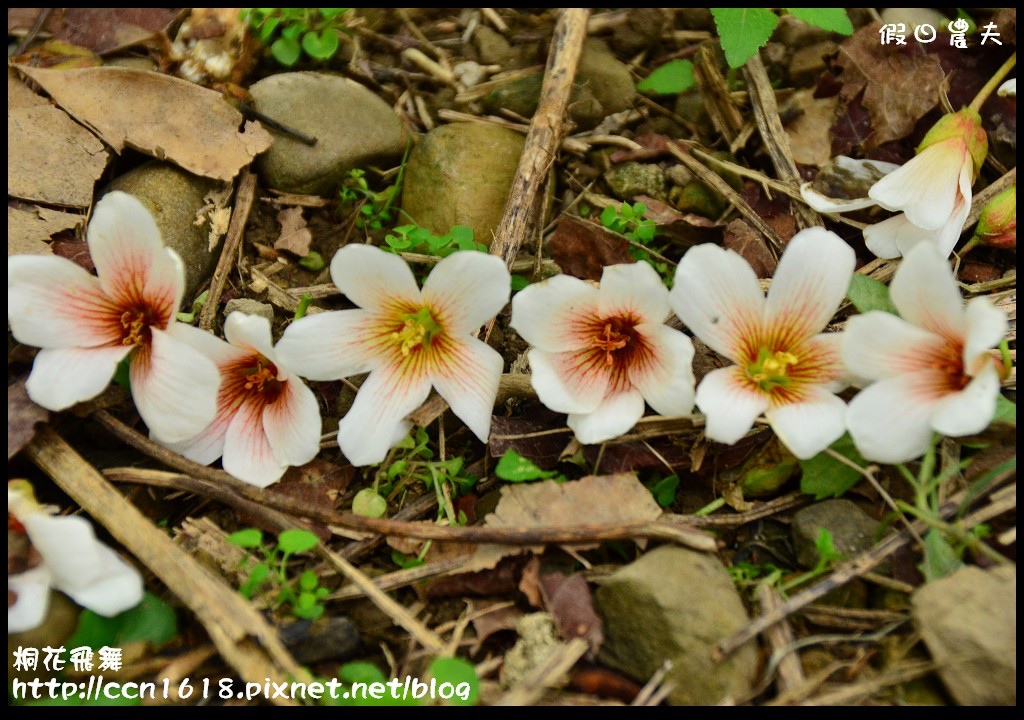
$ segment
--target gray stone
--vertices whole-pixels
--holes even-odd
[[[341,76],[311,72],[273,74],[250,87],[255,109],[270,117],[317,138],[317,144],[310,146],[276,131],[273,146],[258,158],[258,168],[265,183],[270,187],[287,192],[328,195],[332,193],[351,169],[400,161],[405,149],[406,137],[401,121],[388,104],[364,86]]]
[[[518,684],[548,659],[552,652],[561,644],[557,637],[554,618],[549,613],[533,613],[524,616],[517,621],[516,628],[519,638],[513,647],[506,653],[500,677],[502,687],[509,688]]]
[[[152,213],[166,246],[178,253],[184,263],[186,284],[185,296],[187,301],[211,275],[219,255],[219,246],[212,251],[209,246],[209,226],[206,222],[196,225],[197,216],[206,206],[206,194],[219,188],[219,183],[194,175],[172,165],[153,160],[115,179],[107,189],[124,191],[138,198]]]
[[[817,540],[821,529],[827,530],[831,535],[836,551],[846,558],[850,558],[871,548],[874,543],[878,523],[851,501],[843,499],[834,499],[816,503],[797,512],[794,516],[791,528],[798,561],[803,566],[811,568],[817,564],[819,557],[816,547]]]
[[[969,565],[947,577],[919,587],[912,596],[914,620],[938,668],[938,674],[955,700],[962,705],[1016,705],[1016,566],[1005,566],[986,571]]]
[[[475,241],[489,245],[504,208],[525,142],[523,135],[501,127],[472,123],[442,125],[426,134],[410,154],[404,177],[402,199],[403,210],[419,225],[436,234],[447,234],[455,224],[473,227]]]
[[[657,165],[648,163],[628,162],[615,165],[605,173],[605,179],[608,183],[614,197],[631,202],[638,195],[645,195],[658,199],[664,199],[665,172]]]
[[[500,65],[505,70],[513,69],[516,65],[516,52],[505,37],[493,29],[485,25],[478,25],[473,37],[473,41],[478,50],[480,61],[485,64],[493,64]]]
[[[595,605],[605,622],[605,639],[600,656],[601,660],[644,682],[669,659],[674,663],[667,679],[676,685],[668,700],[674,705],[709,705],[745,695],[751,688],[759,665],[754,643],[746,644],[721,663],[716,663],[711,656],[713,648],[746,625],[750,621],[727,568],[714,556],[665,545],[647,553],[638,560],[614,573],[595,595]]]
[[[249,298],[236,298],[227,301],[224,312],[225,319],[233,312],[241,312],[247,315],[252,315],[264,317],[273,323],[274,317],[274,312],[273,307],[269,304],[259,302]]]
[[[634,80],[627,66],[613,55],[605,42],[599,39],[588,39],[585,43],[580,59],[576,82],[589,88],[596,100],[601,106],[605,115],[621,112],[630,108],[636,95]]]

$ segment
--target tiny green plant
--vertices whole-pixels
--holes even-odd
[[[342,203],[352,203],[358,205],[357,227],[372,230],[381,230],[393,220],[393,207],[400,185],[400,179],[380,192],[370,189],[365,170],[357,168],[349,172],[339,191],[339,196]]]
[[[726,59],[731,68],[741,67],[765,45],[779,23],[779,17],[771,10],[764,8],[711,8],[712,13]],[[844,8],[783,8],[792,16],[808,24],[843,35],[851,35],[854,29]]]
[[[660,66],[654,70],[644,79],[637,84],[637,91],[658,95],[671,95],[683,92],[694,85],[693,63],[689,60],[683,59],[674,59]]]
[[[291,67],[298,63],[303,54],[315,61],[328,61],[338,52],[340,33],[350,32],[344,23],[351,8],[243,8],[242,18],[265,46],[269,46],[271,56],[282,66]]]
[[[386,246],[382,249],[398,254],[403,252],[420,253],[439,257],[443,257],[460,250],[474,250],[486,253],[487,247],[475,241],[473,229],[462,225],[455,225],[447,234],[439,236],[424,228],[411,224],[396,227],[393,232],[385,237]]]
[[[655,237],[657,230],[655,222],[644,217],[648,207],[643,203],[632,204],[625,202],[617,208],[613,206],[606,206],[599,217],[604,227],[622,235],[631,242],[629,252],[635,260],[646,262],[656,269],[667,285],[671,282],[672,270],[667,263],[652,254],[653,250],[650,246]]]
[[[276,543],[272,548],[265,544],[262,532],[257,529],[244,529],[228,535],[228,541],[241,548],[262,553],[264,559],[252,565],[247,579],[240,589],[241,595],[250,599],[268,583],[276,594],[276,607],[287,605],[292,614],[298,618],[314,620],[326,611],[322,602],[329,590],[320,586],[316,573],[310,570],[305,571],[296,578],[288,575],[288,563],[292,556],[314,549],[319,543],[317,536],[310,531],[299,529],[290,529],[281,532]]]

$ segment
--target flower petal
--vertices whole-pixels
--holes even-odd
[[[861,315],[855,315],[849,319],[842,337],[841,346],[843,361],[854,375],[871,380],[880,380],[923,369],[931,358],[942,354],[948,343],[944,338],[910,323],[890,313],[879,311],[872,311]]]
[[[281,393],[276,400],[265,407],[262,420],[263,427],[274,454],[278,461],[288,466],[300,466],[313,460],[318,455],[322,423],[318,403],[312,391],[297,378],[292,378],[283,383]]]
[[[500,354],[485,343],[475,338],[467,337],[456,343],[454,338],[449,338],[443,353],[443,362],[432,363],[430,371],[431,381],[439,393],[448,403],[452,410],[481,441],[486,443],[489,435],[492,414],[503,368],[503,360]],[[436,353],[434,357],[440,357],[440,353]]]
[[[423,302],[435,313],[435,317],[450,335],[460,335],[472,332],[493,318],[508,303],[511,290],[511,279],[504,262],[496,256],[474,251],[457,251],[442,260],[433,268],[425,282],[422,293]]]
[[[98,543],[98,552],[99,566],[96,573],[91,577],[76,576],[70,584],[54,580],[54,587],[69,595],[76,603],[104,617],[112,617],[139,604],[143,598],[144,588],[141,576],[137,570],[126,562],[110,548],[102,543]]]
[[[59,257],[16,255],[8,258],[8,317],[12,333],[19,342],[43,348],[93,347],[120,343],[122,336],[120,320],[122,311],[103,291],[97,278],[69,260]]]
[[[176,323],[171,331],[175,339],[182,341],[208,358],[219,368],[252,357],[253,351],[234,346],[211,333],[184,323]]]
[[[670,295],[671,307],[679,318],[699,337],[715,351],[734,361],[741,361],[750,350],[746,344],[757,339],[761,327],[764,296],[755,273],[749,264],[738,254],[709,243],[704,243],[691,248],[682,259],[676,271],[674,285]]]
[[[967,332],[964,344],[963,362],[966,373],[972,376],[979,371],[975,366],[980,362],[986,362],[987,351],[1000,343],[1009,326],[1006,314],[997,308],[986,298],[977,297],[968,302],[966,309]]]
[[[847,426],[858,450],[868,460],[890,464],[904,463],[921,456],[927,449],[932,436],[930,417],[941,396],[935,392],[936,385],[945,380],[932,370],[902,375],[877,382],[863,390],[851,401],[847,409]]]
[[[570,352],[550,353],[534,348],[527,352],[531,370],[531,383],[541,402],[552,411],[566,413],[590,413],[598,407],[608,390],[611,378],[611,368],[603,360],[603,356],[586,349]]]
[[[681,332],[663,325],[638,325],[635,330],[643,335],[647,351],[628,368],[629,381],[639,390],[646,401],[658,414],[670,416],[685,416],[692,412],[694,402],[695,382],[692,366],[694,348],[691,339]]]
[[[179,307],[184,289],[184,271],[180,260],[175,253],[164,246],[160,232],[151,213],[137,198],[124,192],[112,191],[104,196],[95,206],[87,231],[87,239],[91,255],[103,290],[121,306],[131,306],[146,303],[160,310],[163,316],[159,327],[166,327]]]
[[[765,330],[772,339],[765,339],[773,348],[791,348],[825,328],[844,298],[849,287],[856,260],[854,250],[836,234],[821,227],[811,227],[798,232],[789,242],[775,272],[764,308]]]
[[[339,289],[356,305],[369,309],[382,309],[391,307],[396,303],[420,303],[420,292],[413,274],[407,263],[400,257],[370,245],[353,243],[344,246],[337,251],[330,265],[331,277]]]
[[[522,289],[512,298],[510,326],[530,345],[543,351],[554,353],[582,349],[589,346],[592,338],[578,331],[581,326],[589,327],[589,322],[597,316],[599,289],[579,279],[565,274],[560,274]]]
[[[644,401],[640,392],[634,388],[621,392],[613,392],[606,396],[594,411],[583,414],[570,413],[567,424],[574,432],[576,439],[583,444],[596,444],[619,437],[629,431],[644,414]]]
[[[821,213],[839,213],[853,211],[874,206],[878,203],[867,197],[851,199],[833,198],[826,196],[814,189],[812,182],[805,182],[800,187],[800,193],[805,202],[813,209]]]
[[[306,316],[292,323],[286,330],[274,349],[275,359],[299,376],[318,381],[329,381],[367,372],[375,366],[381,350],[375,347],[375,338],[380,338],[380,330],[375,335],[372,331],[373,320],[380,315],[364,310],[341,310],[324,312]]]
[[[210,359],[179,338],[185,333],[202,331],[173,321],[165,332],[151,327],[152,340],[149,345],[140,346],[132,359],[129,373],[133,399],[140,414],[155,440],[165,443],[179,442],[194,437],[215,418],[220,375],[218,369]]]
[[[739,365],[714,370],[705,376],[697,388],[695,403],[706,416],[705,434],[709,439],[726,444],[733,444],[743,437],[752,427],[755,421],[769,406],[769,396],[752,386]]]
[[[632,263],[607,266],[603,269],[600,285],[599,306],[602,316],[635,317],[639,323],[663,323],[669,316],[671,309],[668,298],[668,291],[658,274],[651,265],[645,262]]]
[[[390,365],[385,365],[371,372],[360,388],[352,407],[339,423],[338,438],[341,450],[352,464],[358,467],[379,463],[384,460],[388,452],[405,434],[412,425],[405,418],[427,400],[431,387],[430,378],[420,369]]]
[[[846,429],[845,419],[846,405],[842,400],[822,387],[810,388],[806,391],[806,399],[793,403],[771,407],[764,414],[778,437],[789,450],[800,459],[808,459],[818,454],[843,435]]]
[[[8,634],[24,632],[39,627],[47,617],[50,599],[51,577],[49,570],[43,564],[21,573],[8,576],[8,586],[9,592],[13,591],[17,596],[15,604],[8,607]]]
[[[103,347],[44,349],[37,354],[26,387],[29,397],[39,405],[53,411],[59,411],[96,396],[109,385],[121,360],[130,352],[132,346],[114,345]]]
[[[959,195],[952,213],[945,224],[937,230],[927,230],[914,225],[910,222],[905,213],[898,214],[882,222],[867,226],[864,230],[865,243],[868,249],[880,258],[895,258],[906,254],[919,243],[933,244],[946,258],[950,255],[961,235],[971,205]]]
[[[967,324],[961,295],[948,263],[931,243],[921,243],[913,248],[905,257],[895,274],[890,286],[890,297],[903,318],[913,324],[952,340],[962,341],[966,334]]]
[[[960,174],[965,165],[970,166],[971,160],[965,144],[961,139],[953,138],[931,145],[897,170],[890,173],[873,185],[868,195],[886,209],[905,212],[910,222],[920,228],[935,230],[943,226],[952,213],[959,189]]]
[[[949,437],[958,437],[982,432],[991,422],[995,411],[1000,385],[999,375],[995,367],[990,366],[971,380],[963,390],[946,396],[935,405],[931,417],[931,425],[938,432]]]
[[[230,314],[225,322],[224,332],[226,340],[232,345],[261,355],[273,362],[275,355],[271,334],[270,321],[265,317],[235,311]]]
[[[264,427],[264,411],[266,404],[261,396],[255,395],[245,399],[231,421],[226,433],[222,463],[225,470],[236,478],[257,487],[266,487],[278,481],[289,465],[275,456]]]

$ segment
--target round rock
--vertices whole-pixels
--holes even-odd
[[[321,195],[331,194],[350,170],[371,165],[385,165],[399,161],[405,149],[406,137],[401,121],[388,104],[364,86],[341,76],[311,72],[299,72],[273,75],[257,82],[250,89],[255,109],[269,117],[316,138],[316,144],[310,146],[290,136],[274,131],[274,143],[257,161],[261,177],[268,186],[286,192]]]
[[[502,214],[526,139],[515,132],[501,127],[471,123],[439,126],[428,132],[410,154],[403,182],[402,208],[418,225],[440,236],[448,233],[455,224],[472,227],[477,242],[489,245]]]
[[[178,253],[184,263],[186,285],[185,296],[188,300],[212,274],[219,252],[219,245],[211,251],[209,244],[209,226],[207,222],[196,225],[197,216],[207,204],[205,198],[208,193],[218,188],[220,183],[194,175],[175,166],[153,160],[115,179],[107,189],[124,191],[138,198],[151,212],[161,233],[165,245]]]

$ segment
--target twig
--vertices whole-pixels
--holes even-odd
[[[515,687],[494,702],[494,706],[522,706],[534,704],[547,688],[556,686],[562,678],[589,649],[588,643],[580,638],[574,638],[568,642],[555,648],[542,664],[537,667]]]
[[[281,643],[276,632],[256,610],[236,592],[171,541],[118,492],[63,439],[50,426],[43,426],[25,449],[27,456],[63,490],[161,580],[192,611],[203,625],[222,656],[239,674],[242,679],[262,685],[265,681],[286,682],[289,678],[307,682],[311,680],[307,672],[297,664]],[[293,701],[271,698],[272,703],[291,705]]]
[[[781,657],[777,665],[779,692],[785,692],[803,685],[806,680],[799,658],[795,653],[789,651],[794,644],[794,637],[790,624],[785,619],[765,630],[765,637],[772,654]],[[757,599],[763,612],[775,609],[783,603],[778,591],[768,583],[763,583],[757,587]],[[765,678],[765,683],[770,682],[770,676]]]
[[[800,185],[801,178],[791,151],[789,138],[781,122],[774,92],[762,61],[759,54],[755,53],[745,66],[756,123],[780,180],[796,189]],[[801,228],[825,225],[819,214],[803,202],[790,203],[791,209]]]
[[[242,240],[255,195],[256,175],[248,170],[243,172],[238,188],[234,208],[218,262],[212,278],[211,285],[207,299],[200,312],[199,327],[208,331],[212,330],[221,297],[234,264],[238,249]]]
[[[20,56],[34,40],[44,26],[54,8],[40,8],[40,11],[29,30],[18,44],[10,55],[12,57]]]

